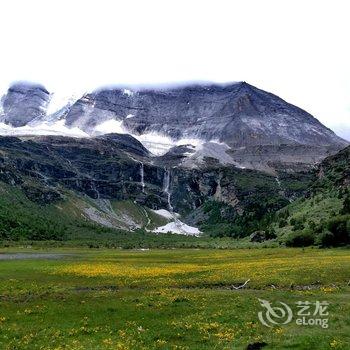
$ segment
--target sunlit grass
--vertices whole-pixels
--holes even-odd
[[[350,255],[348,250],[290,249],[191,250],[157,250],[153,251],[91,250],[76,249],[63,252],[72,254],[62,260],[16,260],[0,262],[0,349],[11,350],[86,349],[90,350],[141,349],[245,349],[247,345],[256,342],[267,342],[266,349],[348,349],[350,329],[350,309],[349,302]],[[258,297],[273,302],[282,301],[291,305],[299,300],[327,300],[330,304],[330,328],[302,327],[292,324],[267,328],[258,322],[257,313],[260,309]],[[232,285],[236,286],[250,279],[245,289],[232,291]]]

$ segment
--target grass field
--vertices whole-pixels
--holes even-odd
[[[45,250],[45,252],[67,254],[53,259],[0,260],[0,349],[70,349],[74,350],[131,349],[244,349],[250,344],[266,343],[265,349],[350,349],[350,251],[343,249],[324,250],[316,249],[291,249],[281,248],[218,250],[151,250],[147,251],[76,249]],[[296,325],[295,318],[297,301],[325,301],[329,302],[328,329],[317,325]],[[274,303],[285,302],[293,311],[293,320],[287,324],[277,324],[267,328],[258,320],[258,312],[263,310],[258,298]],[[244,289],[235,290],[232,286],[240,286],[249,279]],[[3,248],[0,253],[14,252],[15,248]]]

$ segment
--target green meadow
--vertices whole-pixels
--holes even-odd
[[[0,350],[49,350],[181,349],[341,349],[350,349],[350,251],[345,249],[287,248],[236,249],[228,250],[199,249],[127,250],[118,249],[48,248],[42,249],[12,247],[0,249]],[[319,325],[296,325],[297,301],[314,303],[324,301],[328,303],[327,312],[328,328],[323,328]],[[268,301],[274,306],[281,306],[280,301],[286,304],[293,310],[293,319],[284,325],[280,319],[268,328],[259,321],[258,312],[267,312],[260,304],[259,299]],[[22,259],[14,259],[13,253],[53,254]]]

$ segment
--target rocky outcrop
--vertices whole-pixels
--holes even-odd
[[[110,138],[79,139],[60,137],[26,137],[21,139],[13,137],[0,137],[0,177],[10,183],[16,184],[22,181],[22,188],[33,179],[41,184],[42,188],[56,188],[72,190],[88,196],[94,199],[113,199],[120,200],[131,199],[146,203],[152,208],[166,207],[166,200],[163,196],[162,189],[164,169],[152,165],[147,157],[148,153],[139,142],[126,135],[111,135]],[[146,184],[146,190],[151,196],[147,199],[143,189],[144,185],[142,181]],[[142,167],[142,180],[141,177],[141,165]]]
[[[110,141],[117,147],[122,150],[133,153],[137,155],[145,157],[150,155],[149,151],[143,146],[141,142],[140,142],[130,135],[128,134],[121,134],[111,133],[113,134],[108,134],[101,136],[99,136],[99,139]]]
[[[3,116],[3,120],[6,124],[10,124],[11,126],[18,127],[26,125],[34,120],[44,118],[46,114],[46,109],[50,98],[50,94],[43,86],[35,84],[25,83],[16,83],[9,88],[7,94],[2,98]]]
[[[260,230],[252,233],[249,238],[251,242],[255,242],[259,243],[263,242],[267,240],[275,239],[278,236],[272,232]]]
[[[52,203],[58,202],[58,201],[62,200],[62,198],[61,194],[57,191],[50,188],[41,186],[37,186],[30,184],[26,184],[22,186],[23,191],[27,198],[33,202],[34,202],[41,205],[46,205]]]

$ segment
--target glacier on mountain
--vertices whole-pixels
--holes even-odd
[[[86,137],[90,137],[87,133],[76,127],[69,128],[65,126],[65,120],[59,120],[53,123],[46,122],[42,122],[37,124],[27,125],[19,127],[14,127],[10,125],[4,123],[0,123],[0,135],[5,136],[33,136],[37,135],[41,136],[50,135],[63,136],[79,138]]]

